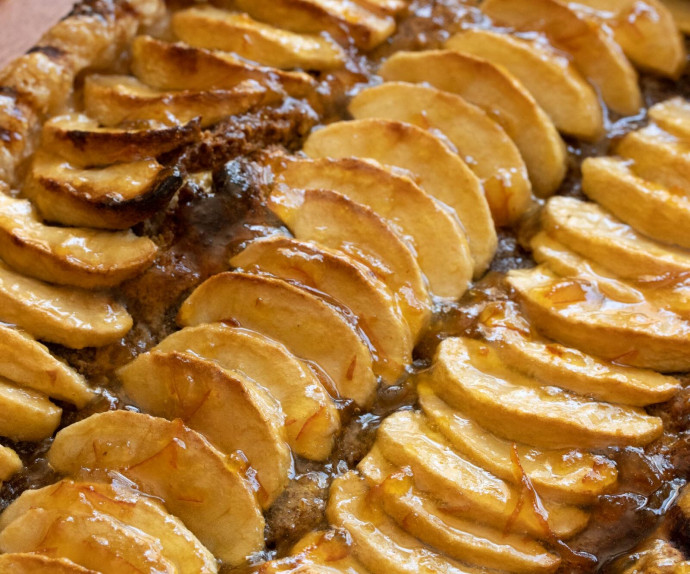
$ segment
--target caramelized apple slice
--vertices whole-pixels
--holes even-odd
[[[9,479],[21,469],[23,465],[21,460],[13,449],[0,445],[0,485],[1,482]]]
[[[450,557],[483,567],[502,569],[514,572],[553,572],[561,560],[546,550],[542,545],[522,535],[504,532],[456,517],[439,508],[433,497],[417,489],[410,471],[393,468],[375,445],[357,467],[369,482],[376,486],[375,493],[386,513],[394,519],[402,529],[415,536],[423,542],[440,550]]]
[[[212,574],[218,572],[218,566],[213,556],[178,519],[170,515],[160,502],[123,485],[82,482],[63,480],[55,484],[38,489],[25,491],[5,510],[0,518],[0,532],[32,509],[36,508],[58,512],[67,516],[90,516],[96,513],[106,515],[159,541],[162,546],[161,554],[175,565],[179,574]]]
[[[153,159],[129,163],[117,164],[103,168],[85,169],[75,167],[54,155],[40,152],[34,156],[24,192],[34,203],[45,219],[66,225],[112,229],[125,229],[152,216],[167,204],[182,182],[180,175],[176,168],[166,168]]]
[[[593,503],[598,496],[613,488],[617,480],[617,472],[613,463],[604,457],[573,449],[545,450],[510,442],[490,434],[461,411],[452,408],[435,394],[426,384],[418,387],[422,409],[433,425],[455,448],[484,469],[511,483],[519,482],[522,478],[520,472],[516,476],[514,458],[517,453],[520,465],[538,493],[556,500],[578,504]]]
[[[690,34],[690,6],[683,0],[661,0],[662,2],[672,14],[675,22],[681,31],[686,34]]]
[[[348,109],[355,118],[384,118],[413,124],[426,129],[438,130],[447,138],[481,182],[496,226],[506,225],[517,220],[532,203],[531,186],[524,163],[515,145],[502,128],[487,116],[485,112],[456,95],[427,86],[397,82],[386,82],[380,85],[362,91],[351,100]]]
[[[504,438],[544,448],[601,448],[607,446],[645,445],[657,438],[663,429],[660,418],[649,416],[640,408],[600,402],[566,392],[554,386],[542,386],[538,382],[511,369],[490,346],[470,339],[450,338],[441,343],[435,359],[432,371],[428,376],[428,383],[440,397],[453,406],[465,410],[482,426]]]
[[[156,351],[140,355],[133,361],[118,370],[118,375],[128,396],[147,413],[169,419],[180,419],[190,428],[199,432],[224,453],[229,454],[241,450],[254,470],[260,487],[258,498],[264,508],[268,508],[286,487],[292,465],[292,458],[285,440],[285,417],[277,401],[264,389],[243,374],[226,370],[214,362],[184,353]]]
[[[0,436],[7,437],[15,441],[38,441],[50,436],[55,430],[60,422],[62,410],[51,402],[44,394],[16,386],[6,379],[0,378],[0,412],[4,413],[0,421]]]
[[[341,159],[299,160],[287,162],[277,179],[292,187],[306,189],[327,189],[343,194],[351,200],[369,207],[385,219],[391,222],[412,245],[421,269],[429,283],[430,290],[439,296],[460,297],[472,278],[473,263],[465,232],[454,217],[442,206],[407,177],[396,174],[369,160],[365,161],[354,158]]]
[[[648,114],[651,119],[664,130],[684,140],[690,140],[690,103],[681,97],[675,97],[656,104],[649,108]]]
[[[332,191],[322,190],[297,190],[281,186],[274,190],[269,199],[269,206],[286,225],[297,239],[316,242],[329,248],[342,251],[371,270],[395,295],[397,303],[410,329],[413,340],[417,339],[431,316],[430,300],[419,265],[407,245],[392,229],[390,225],[368,208]]]
[[[177,570],[174,564],[164,556],[161,542],[105,514],[94,512],[89,515],[72,515],[58,511],[39,508],[32,508],[0,531],[0,551],[5,552],[35,552],[64,557],[89,569],[96,569],[103,574],[139,574],[143,572],[154,572],[164,574],[175,574]]]
[[[298,68],[309,70],[328,70],[342,67],[345,63],[345,52],[336,44],[318,35],[301,35],[261,23],[242,13],[233,13],[208,6],[201,6],[179,11],[174,14],[172,20],[172,27],[177,37],[193,47],[233,52],[244,58],[265,65],[283,69]]]
[[[395,32],[395,22],[393,18],[376,15],[352,2],[343,3],[332,0],[236,0],[236,7],[257,19],[282,28],[296,32],[320,34],[325,31],[342,43],[354,43],[359,49],[370,50],[383,42]]]
[[[553,49],[545,42],[528,41],[505,34],[486,30],[475,29],[459,33],[450,38],[445,44],[446,48],[485,59],[508,70],[526,87],[538,103],[550,117],[558,130],[567,134],[586,140],[597,140],[603,133],[603,113],[596,94],[592,88],[575,69],[567,58]]]
[[[394,16],[399,13],[403,12],[409,4],[409,0],[354,0],[355,3],[377,14]]]
[[[108,476],[112,472],[117,472],[136,483],[142,491],[162,500],[166,508],[183,522],[215,556],[233,565],[242,563],[248,555],[263,548],[264,521],[250,484],[236,466],[199,434],[189,429],[180,421],[169,422],[163,419],[128,411],[112,411],[88,417],[63,429],[56,435],[48,455],[49,462],[57,472],[76,478],[87,472]]]
[[[0,257],[11,266],[26,275],[53,283],[88,288],[112,287],[138,274],[152,263],[158,248],[150,239],[136,236],[130,231],[122,232],[111,232],[79,228],[50,227],[43,224],[28,200],[15,199],[0,192]]]
[[[327,512],[329,523],[346,530],[350,534],[355,555],[367,569],[373,572],[388,572],[395,574],[477,574],[478,570],[460,564],[432,550],[402,530],[386,516],[370,494],[364,480],[351,471],[334,480],[331,486]]]
[[[440,502],[443,509],[462,518],[480,522],[501,529],[509,528],[517,532],[526,532],[539,538],[548,538],[549,532],[530,504],[520,506],[520,491],[456,453],[444,438],[429,427],[423,415],[407,411],[400,411],[386,418],[379,429],[376,443],[384,457],[398,467],[409,467],[413,474],[416,486]],[[568,537],[585,527],[588,519],[587,514],[578,508],[544,502],[548,523],[551,530],[559,537]]]
[[[487,201],[483,194],[480,182],[463,161],[438,139],[427,131],[410,124],[390,120],[372,119],[337,122],[312,133],[305,143],[304,152],[312,158],[324,158],[361,157],[376,160],[382,164],[407,170],[425,192],[453,209],[462,223],[468,238],[470,251],[474,260],[474,275],[479,276],[485,271],[493,257],[497,243],[496,234]],[[465,289],[465,285],[460,285],[461,292],[448,292],[447,296],[458,297]]]
[[[519,149],[528,171],[534,191],[540,198],[553,194],[564,179],[566,171],[566,153],[565,146],[551,120],[517,79],[502,69],[485,60],[450,50],[417,52],[397,52],[382,65],[378,73],[385,79],[430,84],[436,88],[457,94],[484,110],[489,116],[503,127]]]
[[[609,108],[622,115],[636,115],[642,106],[642,100],[637,75],[631,64],[625,57],[620,47],[598,22],[594,22],[577,13],[571,5],[554,0],[488,0],[482,4],[482,9],[497,25],[513,27],[522,31],[535,31],[545,33],[554,47],[571,55],[575,67],[601,92],[602,98]]]
[[[526,271],[510,271],[507,279],[519,297],[530,319],[539,331],[553,339],[604,359],[625,365],[652,369],[662,372],[679,372],[690,368],[690,341],[688,337],[690,324],[676,315],[649,303],[629,303],[612,300],[605,295],[592,278],[577,278],[561,279],[542,267]]]
[[[9,574],[98,574],[97,571],[82,567],[65,558],[51,558],[40,554],[28,553],[10,553],[8,554],[0,554],[0,570]]]
[[[251,243],[246,249],[231,259],[232,266],[248,272],[265,272],[282,279],[295,282],[326,294],[351,311],[358,324],[375,350],[373,368],[375,373],[387,381],[397,381],[412,361],[411,355],[413,344],[409,328],[399,311],[391,292],[374,276],[373,272],[343,253],[328,250],[317,245],[301,242],[282,236],[275,236]]]
[[[52,286],[16,273],[0,261],[0,320],[6,323],[17,325],[38,339],[58,343],[71,348],[83,348],[89,346],[101,346],[117,341],[129,331],[132,325],[132,319],[125,309],[108,296],[72,288]]]
[[[339,414],[323,385],[311,370],[288,351],[286,347],[258,333],[218,323],[185,328],[164,339],[153,351],[170,352],[176,351],[197,356],[214,361],[226,369],[240,372],[263,387],[278,400],[285,414],[285,426],[288,443],[295,453],[308,459],[323,460],[329,456],[333,447],[335,435],[340,429]]]
[[[283,281],[265,276],[228,272],[213,276],[200,285],[181,306],[177,321],[184,326],[221,321],[226,321],[264,334],[284,344],[298,357],[315,363],[329,376],[340,396],[354,400],[359,405],[369,405],[375,391],[376,381],[372,368],[371,351],[356,329],[339,310],[314,294]]]

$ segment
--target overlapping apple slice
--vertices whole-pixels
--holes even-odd
[[[530,41],[506,34],[487,30],[473,29],[453,35],[445,44],[446,48],[485,59],[505,68],[521,82],[550,117],[559,131],[586,140],[597,140],[603,133],[603,113],[597,96],[592,88],[573,66],[567,58],[549,46],[546,42]]]
[[[304,144],[303,151],[312,158],[328,158],[361,157],[375,160],[384,165],[406,169],[425,192],[454,210],[464,227],[474,262],[474,275],[478,276],[485,271],[492,259],[497,245],[496,234],[487,201],[483,194],[481,183],[462,160],[437,138],[425,130],[413,125],[396,121],[372,118],[334,123],[312,133]],[[447,293],[453,298],[465,291],[465,285],[460,285],[461,293]]]
[[[662,2],[671,12],[677,25],[682,32],[686,34],[690,34],[690,6],[683,0],[661,0]]]
[[[541,266],[534,269],[508,272],[508,282],[517,294],[528,316],[538,330],[550,338],[598,357],[624,365],[653,369],[665,373],[679,372],[690,369],[690,324],[677,315],[648,302],[625,302],[613,300],[607,296],[592,277],[584,278],[579,277],[561,278]]]
[[[118,370],[118,375],[128,396],[147,413],[169,419],[180,419],[190,428],[199,432],[224,453],[230,454],[238,450],[243,452],[252,468],[256,470],[256,479],[260,486],[258,498],[264,508],[269,507],[286,487],[292,465],[291,453],[285,441],[285,416],[278,402],[261,386],[240,372],[227,370],[216,363],[187,353],[154,351],[140,355],[133,361]]]
[[[410,329],[413,340],[417,340],[430,318],[431,312],[431,301],[419,265],[406,243],[396,234],[388,223],[370,209],[339,194],[328,190],[299,190],[278,185],[269,198],[269,206],[286,225],[297,239],[314,242],[329,248],[342,251],[371,270],[394,294],[398,305]]]
[[[637,74],[619,46],[600,24],[577,13],[572,5],[557,0],[486,0],[481,8],[497,25],[513,27],[521,31],[533,31],[545,33],[553,46],[571,55],[575,67],[599,90],[604,101],[611,110],[623,115],[636,115],[642,106],[642,99]]]
[[[190,8],[176,12],[172,19],[172,28],[177,37],[186,43],[194,47],[232,52],[246,59],[265,65],[284,69],[301,68],[308,70],[328,70],[342,67],[345,63],[345,53],[341,47],[321,36],[297,34],[259,22],[242,13],[233,13],[208,6]]]
[[[335,435],[340,429],[339,413],[323,385],[309,367],[289,352],[285,346],[259,333],[218,323],[188,327],[174,333],[159,343],[152,351],[184,353],[214,361],[223,368],[244,373],[247,377],[268,390],[279,402],[285,415],[285,426],[288,443],[295,453],[309,459],[322,460],[328,457],[333,447]]]
[[[237,463],[224,455],[199,434],[184,426],[181,421],[171,421],[128,411],[111,411],[94,415],[61,430],[56,436],[48,454],[49,462],[56,471],[74,478],[84,477],[85,473],[100,476],[118,473],[137,484],[140,490],[162,500],[167,510],[179,518],[215,556],[233,565],[243,562],[248,555],[263,548],[264,521],[250,483]]]
[[[681,97],[675,97],[653,105],[649,108],[648,114],[651,119],[664,130],[686,140],[690,140],[690,102]]]
[[[0,261],[0,321],[16,325],[38,339],[61,344],[71,348],[80,348],[105,345],[118,340],[128,332],[132,325],[132,319],[125,309],[110,296],[67,287],[53,286],[17,273]]]
[[[450,557],[483,567],[495,568],[512,572],[551,572],[556,569],[560,561],[558,557],[548,552],[541,544],[522,535],[498,530],[473,521],[465,520],[443,510],[432,496],[416,488],[411,470],[397,468],[386,460],[378,446],[374,446],[359,464],[358,469],[373,489],[370,497],[376,499],[387,514],[393,518],[400,528],[427,544],[440,550]]]
[[[51,402],[44,394],[28,389],[18,387],[6,379],[0,378],[0,411],[4,413],[0,421],[0,436],[7,437],[15,441],[38,441],[50,436],[55,430],[60,422],[62,410]]]
[[[514,222],[524,213],[532,201],[531,186],[523,160],[515,145],[502,128],[478,107],[469,103],[459,96],[428,86],[398,82],[387,82],[362,91],[351,100],[348,109],[355,118],[377,117],[405,122],[427,129],[438,130],[447,138],[467,165],[481,181],[495,224],[501,226]]]
[[[282,343],[299,358],[313,362],[324,370],[334,385],[338,395],[352,400],[359,405],[367,405],[372,401],[377,383],[372,368],[372,351],[352,323],[335,307],[316,295],[281,280],[265,276],[233,272],[226,272],[211,277],[198,287],[182,305],[178,315],[178,322],[184,326],[223,321],[262,333]]]
[[[0,570],[9,574],[100,574],[96,571],[82,567],[65,558],[51,558],[40,554],[30,553],[18,553],[0,554]]]
[[[409,327],[403,318],[390,290],[367,268],[342,252],[331,251],[318,245],[301,242],[284,236],[275,236],[253,242],[243,251],[231,259],[232,266],[248,272],[265,272],[282,279],[292,281],[326,294],[351,311],[359,326],[375,350],[373,370],[387,382],[394,382],[400,378],[406,366],[410,364],[413,344]]]
[[[359,49],[370,50],[383,42],[395,32],[395,22],[393,18],[375,14],[353,2],[343,3],[332,0],[236,0],[235,6],[258,20],[295,32],[320,34],[325,31],[341,43],[354,43]],[[368,5],[373,3],[380,4],[391,0],[366,0]]]
[[[295,188],[306,189],[326,189],[341,193],[353,201],[367,206],[394,225],[412,246],[421,269],[428,281],[430,290],[439,296],[460,297],[471,280],[474,266],[465,232],[456,219],[441,205],[407,177],[397,174],[372,161],[348,157],[339,159],[297,160],[286,162],[283,170],[279,172],[276,180]]]
[[[80,482],[62,480],[55,484],[38,489],[25,491],[0,515],[0,533],[22,517],[33,509],[41,509],[71,517],[95,517],[100,514],[111,518],[130,529],[134,529],[160,542],[160,553],[173,564],[179,574],[212,574],[218,572],[218,566],[214,557],[178,519],[170,515],[159,501],[141,494],[123,484]],[[74,556],[65,555],[76,561]]]
[[[381,66],[379,73],[384,79],[418,83],[428,83],[435,87],[458,95],[482,109],[493,119],[503,127],[519,149],[528,171],[535,194],[541,197],[551,195],[558,188],[566,174],[566,155],[565,146],[551,120],[517,79],[507,72],[485,60],[450,50],[438,50],[418,52],[397,52]]]
[[[8,447],[0,445],[0,485],[22,469],[23,463],[15,451]]]
[[[162,166],[155,159],[141,160],[136,162],[122,163],[100,168],[86,169],[75,167],[58,156],[39,151],[34,155],[29,174],[23,190],[26,196],[33,201],[40,213],[46,220],[66,225],[110,229],[125,229],[150,217],[166,205],[182,183],[182,179],[177,169]]]

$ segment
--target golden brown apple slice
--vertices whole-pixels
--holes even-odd
[[[528,316],[538,330],[553,339],[604,359],[625,365],[652,369],[668,373],[684,371],[690,367],[690,342],[688,335],[690,324],[675,314],[648,303],[628,303],[612,300],[605,295],[592,278],[574,278],[561,279],[541,266],[527,271],[510,271],[507,280],[519,297]]]
[[[159,501],[140,494],[136,491],[124,485],[115,483],[111,484],[83,482],[76,482],[69,480],[63,480],[55,484],[38,489],[25,491],[5,510],[0,518],[0,532],[32,509],[37,508],[60,513],[69,516],[91,516],[95,513],[106,515],[159,541],[162,546],[161,554],[175,565],[179,574],[212,574],[218,572],[218,566],[214,557],[179,520],[168,513]]]
[[[16,386],[6,379],[0,378],[0,412],[4,413],[0,421],[0,436],[7,437],[15,441],[38,441],[50,436],[55,430],[60,422],[62,410],[51,402],[44,394]]]
[[[683,38],[671,13],[661,0],[579,0],[572,5],[578,10],[580,5],[584,7],[583,13],[611,27],[616,41],[621,47],[628,58],[639,68],[673,78],[677,78],[685,67],[686,55]]]
[[[265,389],[241,373],[226,370],[214,362],[187,353],[154,351],[139,355],[136,359],[118,370],[118,375],[128,396],[147,413],[169,419],[180,419],[190,428],[199,432],[224,453],[230,454],[238,450],[243,452],[256,474],[256,479],[260,487],[258,498],[264,508],[268,508],[286,487],[292,466],[292,457],[285,440],[285,417],[279,404]]]
[[[465,230],[474,262],[474,274],[479,277],[486,269],[492,260],[497,244],[496,234],[488,205],[479,180],[461,159],[437,138],[427,131],[410,124],[389,120],[372,118],[333,123],[311,134],[305,143],[303,150],[311,158],[328,158],[361,157],[375,160],[382,164],[407,170],[423,190],[455,211]]]
[[[571,5],[554,0],[488,0],[482,4],[482,9],[497,25],[513,27],[522,31],[535,31],[545,33],[554,47],[567,53],[571,56],[575,66],[601,93],[602,98],[609,108],[622,115],[636,115],[642,106],[642,101],[637,74],[619,46],[600,24],[577,13]]]
[[[237,0],[235,4],[237,8],[248,13],[251,17],[294,32],[319,34],[325,31],[342,43],[354,43],[359,49],[370,50],[383,42],[395,32],[395,22],[393,18],[376,15],[352,2],[344,3],[331,0]]]
[[[215,556],[233,565],[242,563],[248,555],[263,548],[264,521],[250,483],[245,477],[237,462],[225,456],[199,434],[184,426],[183,422],[167,420],[129,411],[112,411],[88,417],[61,430],[56,436],[48,454],[49,462],[57,472],[76,478],[90,473],[103,476],[118,472],[136,484],[142,492],[160,498],[167,509],[184,523]]]
[[[208,6],[190,8],[176,12],[172,19],[172,28],[177,37],[193,47],[233,52],[244,58],[265,65],[283,69],[300,68],[307,70],[328,70],[342,67],[345,63],[345,52],[341,47],[321,36],[297,34],[256,21],[244,13],[233,13]]]
[[[35,552],[53,557],[64,557],[89,569],[96,569],[103,574],[139,574],[143,572],[154,572],[164,574],[175,574],[177,570],[174,564],[164,556],[161,542],[104,514],[93,512],[89,515],[71,515],[60,511],[32,508],[4,528],[0,534],[0,552]]]
[[[98,574],[97,571],[82,567],[65,558],[51,558],[40,554],[30,553],[10,553],[8,554],[0,554],[0,570],[9,574]]]
[[[464,413],[451,407],[436,395],[428,385],[419,385],[418,390],[422,409],[433,425],[455,448],[484,469],[511,483],[520,482],[521,476],[516,476],[514,459],[516,455],[525,473],[539,494],[556,500],[577,504],[586,504],[594,502],[598,496],[613,488],[617,480],[617,470],[611,461],[601,456],[575,449],[547,450],[522,445],[499,438],[489,433]]]
[[[418,83],[428,83],[436,88],[456,94],[482,109],[501,126],[515,143],[525,163],[536,195],[546,197],[554,193],[564,179],[566,171],[566,153],[565,146],[552,122],[521,83],[507,72],[485,60],[450,50],[416,52],[397,52],[381,66],[379,73],[384,79]]]
[[[229,88],[200,90],[188,89],[166,91],[155,89],[130,76],[90,74],[86,77],[84,85],[84,104],[86,113],[105,126],[111,127],[133,122],[148,121],[156,121],[169,126],[182,126],[200,117],[200,127],[208,127],[227,117],[246,112],[266,101],[266,88],[254,82],[243,82]]]
[[[27,334],[19,330],[0,324],[0,376],[8,378],[20,385],[43,393],[54,398],[75,404],[78,408],[82,408],[96,396],[82,376],[69,366],[53,356],[45,346],[36,341]]]
[[[582,186],[585,194],[624,222],[648,236],[663,242],[676,244],[690,249],[690,232],[686,223],[690,220],[690,202],[684,193],[679,193],[662,185],[657,184],[639,177],[632,171],[629,162],[618,158],[603,157],[599,158],[587,158],[582,165]]]
[[[690,102],[680,97],[675,97],[656,104],[649,108],[648,114],[651,119],[664,130],[675,135],[680,138],[686,140],[690,140]]]
[[[354,0],[355,3],[377,14],[394,16],[404,11],[407,7],[409,3],[409,0]]]
[[[485,59],[508,70],[512,74],[524,85],[552,120],[558,131],[586,140],[597,140],[603,133],[603,113],[597,96],[592,88],[573,66],[567,58],[543,42],[525,40],[503,33],[499,33],[487,30],[473,29],[453,35],[445,44],[446,48]]]
[[[601,448],[607,446],[638,446],[647,444],[659,436],[663,429],[660,418],[649,416],[640,408],[601,402],[567,392],[555,386],[544,385],[510,368],[491,347],[484,343],[465,338],[449,338],[439,346],[431,373],[426,377],[428,383],[440,397],[451,405],[472,414],[473,419],[483,427],[504,438],[543,448]]]
[[[197,356],[214,361],[224,368],[242,373],[269,391],[279,402],[285,414],[285,425],[288,443],[295,453],[308,459],[323,460],[329,456],[334,444],[335,435],[340,429],[339,413],[323,385],[309,367],[289,352],[285,346],[258,333],[218,323],[185,328],[169,336],[156,346],[153,351],[169,352],[176,351]]]
[[[102,346],[117,341],[129,331],[132,325],[132,319],[125,309],[108,295],[66,287],[53,286],[19,274],[0,262],[0,320],[6,323],[17,325],[38,339],[61,344],[71,348],[78,348]]]
[[[56,284],[69,285],[90,289],[116,286],[150,266],[157,252],[157,247],[149,238],[135,236],[131,231],[112,232],[80,228],[71,228],[47,226],[42,223],[30,201],[18,199],[0,193],[0,257],[13,268],[29,276]]]
[[[416,125],[422,128],[440,131],[450,142],[467,165],[481,181],[495,224],[501,226],[515,222],[532,203],[531,186],[523,160],[515,145],[500,125],[489,118],[485,112],[456,95],[427,86],[398,82],[387,82],[364,90],[351,99],[348,109],[356,119],[375,117],[400,121]]]
[[[201,135],[199,118],[195,118],[185,124],[177,126],[168,126],[156,124],[134,129],[105,128],[99,126],[97,121],[82,114],[68,114],[52,118],[44,124],[42,132],[42,147],[48,151],[61,156],[73,164],[81,166],[95,166],[123,162],[133,162],[157,156],[199,139]]]
[[[602,361],[576,349],[553,342],[539,339],[520,326],[525,320],[512,301],[505,304],[492,304],[481,314],[479,327],[484,338],[489,341],[501,359],[521,372],[546,384],[556,380],[560,387],[580,394],[597,398],[604,401],[635,406],[644,406],[668,401],[679,389],[679,382],[675,378],[662,375],[650,370],[622,366]]]
[[[211,277],[198,287],[182,305],[178,315],[178,323],[185,326],[222,321],[230,322],[238,326],[257,331],[282,343],[299,358],[313,362],[326,372],[341,397],[352,399],[359,405],[368,405],[373,398],[376,386],[376,380],[373,372],[371,351],[355,327],[340,310],[308,291],[272,277],[232,272],[226,272]]]
[[[661,0],[662,2],[672,14],[675,22],[681,31],[686,34],[690,34],[690,6],[683,0]]]
[[[385,512],[394,519],[401,528],[425,543],[440,550],[450,557],[480,566],[518,572],[553,572],[561,560],[546,550],[542,545],[523,535],[504,532],[470,521],[459,518],[442,510],[432,496],[417,489],[410,471],[398,469],[389,463],[375,445],[358,466],[358,470],[362,473],[369,483],[376,487],[373,492]]]
[[[465,519],[487,524],[496,528],[528,533],[539,538],[548,538],[550,529],[559,537],[568,537],[581,530],[587,523],[588,515],[577,507],[544,502],[549,529],[543,522],[531,505],[520,506],[520,491],[456,453],[445,439],[430,428],[422,414],[403,410],[386,418],[378,430],[376,443],[384,457],[398,467],[409,467],[414,477],[416,486],[437,500],[445,511]]]
[[[274,236],[253,242],[243,251],[230,260],[233,266],[247,272],[265,272],[281,279],[298,282],[299,284],[326,294],[351,311],[361,329],[375,350],[373,368],[375,373],[390,382],[398,380],[412,360],[412,350],[413,344],[409,327],[402,317],[391,293],[384,284],[377,279],[373,272],[342,252],[331,251],[314,244],[305,243],[283,236]]]
[[[73,166],[56,155],[39,152],[34,156],[24,191],[25,195],[34,202],[42,216],[47,220],[70,226],[92,227],[110,229],[125,229],[150,217],[166,206],[183,181],[177,169],[164,167],[154,159],[117,164],[102,168],[84,169]]]
[[[341,193],[353,201],[365,205],[393,224],[412,245],[421,269],[429,283],[430,290],[436,295],[458,298],[463,294],[472,277],[473,261],[465,232],[458,222],[446,209],[414,183],[410,178],[396,174],[373,161],[354,158],[329,159],[323,158],[316,160],[299,159],[285,163],[285,168],[277,175],[277,180],[295,188],[308,189],[326,189]]]
[[[21,470],[23,463],[15,451],[8,447],[0,445],[0,483],[8,479]]]
[[[297,239],[315,242],[329,248],[342,251],[371,270],[394,294],[401,311],[410,328],[413,340],[417,339],[428,322],[431,313],[430,300],[419,265],[406,243],[394,232],[389,224],[367,207],[350,200],[340,194],[326,190],[299,190],[280,186],[272,192],[268,205],[286,225]]]
[[[458,563],[436,552],[405,532],[386,516],[370,494],[365,482],[357,473],[351,471],[334,480],[331,486],[327,512],[327,516],[330,523],[347,531],[351,537],[355,556],[371,572],[388,572],[395,574],[477,574],[478,570]]]
[[[274,99],[285,94],[298,98],[313,96],[316,84],[312,77],[307,74],[299,72],[285,72],[269,67],[253,66],[227,53],[211,51],[193,47],[180,43],[168,43],[146,36],[138,36],[132,43],[132,71],[138,79],[148,85],[161,90],[228,90],[230,94],[244,85],[253,86],[255,93],[259,94],[258,88],[269,91]],[[179,69],[184,69],[185,73],[181,74]],[[242,113],[238,110],[231,113]]]

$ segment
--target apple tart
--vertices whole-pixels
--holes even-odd
[[[685,39],[689,20],[682,2],[654,0],[270,0],[85,0],[0,74],[0,482],[0,571],[79,573],[275,573],[684,572],[690,569],[689,402],[685,381],[690,370],[690,238],[687,234],[690,130]]]

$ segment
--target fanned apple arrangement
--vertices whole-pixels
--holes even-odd
[[[137,350],[141,354],[114,372],[130,408],[90,414],[61,427],[63,402],[83,410],[100,392],[45,344],[81,349],[118,343],[133,327],[133,318],[117,298],[117,287],[153,266],[161,249],[140,225],[173,205],[186,181],[210,179],[164,160],[177,149],[205,143],[209,128],[243,114],[300,100],[315,118],[329,117],[323,79],[351,73],[356,59],[386,44],[411,8],[406,0],[239,0],[169,7],[160,0],[83,3],[0,75],[0,435],[13,442],[51,440],[46,459],[60,481],[23,492],[0,514],[0,570],[15,573],[208,573],[235,567],[258,572],[385,573],[565,572],[575,564],[591,570],[597,565],[568,547],[567,541],[587,529],[598,497],[616,491],[620,475],[610,449],[649,446],[664,433],[664,421],[644,408],[671,400],[683,387],[673,373],[690,371],[690,203],[690,104],[679,97],[649,107],[650,125],[625,134],[607,157],[591,157],[582,163],[582,190],[591,201],[556,195],[568,173],[567,137],[594,143],[606,136],[609,112],[625,118],[645,108],[636,69],[676,80],[687,63],[681,31],[690,33],[690,11],[682,0],[485,0],[464,6],[475,18],[448,32],[439,49],[395,52],[376,64],[376,81],[363,81],[347,94],[347,113],[310,132],[299,153],[270,149],[263,156],[267,208],[281,223],[233,254],[224,271],[201,280],[176,311],[177,331]],[[399,387],[410,376],[417,402],[382,419],[371,448],[355,467],[334,469],[324,522],[279,559],[265,551],[266,514],[289,488],[297,458],[326,465],[343,434],[343,407],[371,412],[382,389]],[[479,305],[474,335],[444,338],[428,370],[414,368],[414,352],[441,306],[455,304],[489,271],[500,243],[497,228],[520,226],[539,218],[528,243],[538,266],[506,273],[507,296]],[[654,533],[617,572],[684,572],[690,563],[661,533]],[[22,461],[13,449],[0,445],[0,482],[22,471]],[[682,495],[678,511],[690,518],[690,496]]]

